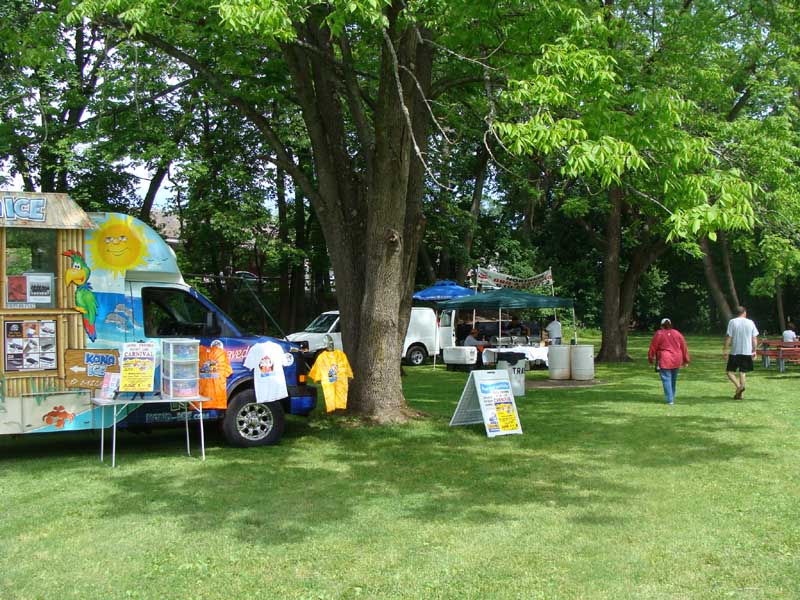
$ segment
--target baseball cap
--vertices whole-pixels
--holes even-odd
[[[667,323],[670,323],[671,325],[671,320],[668,318],[663,318],[661,321],[661,325],[663,325]]]

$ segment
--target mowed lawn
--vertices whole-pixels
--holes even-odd
[[[447,427],[467,376],[429,365],[406,370],[406,393],[410,403],[428,417],[399,427],[361,427],[346,417],[291,418],[280,446],[248,450],[232,449],[209,427],[206,462],[182,455],[182,430],[160,431],[150,435],[120,434],[117,470],[98,463],[96,434],[0,437],[0,598],[172,598],[176,599],[313,598],[676,598],[765,599],[800,598],[800,366],[783,375],[759,367],[749,379],[744,401],[732,400],[733,386],[725,380],[720,338],[688,338],[694,363],[680,374],[675,407],[664,405],[659,379],[644,359],[649,336],[631,339],[632,363],[596,368],[601,385],[586,388],[531,390],[518,403],[524,435],[487,439],[482,426]],[[533,371],[529,379],[546,379],[547,371]]]

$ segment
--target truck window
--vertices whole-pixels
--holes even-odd
[[[211,311],[195,298],[184,290],[173,288],[142,288],[142,300],[145,336],[154,338],[163,337],[194,337],[224,335],[228,335],[220,329],[220,323],[215,318],[214,325],[215,331],[208,331],[206,326],[208,315]]]
[[[56,291],[58,267],[57,261],[61,258],[57,253],[56,230],[48,229],[28,229],[6,228],[6,292],[4,300],[6,308],[52,308],[56,306]]]
[[[334,322],[339,318],[338,314],[321,314],[310,323],[305,329],[306,332],[315,333],[328,333]]]

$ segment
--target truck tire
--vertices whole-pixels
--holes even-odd
[[[254,390],[246,389],[236,394],[228,404],[223,422],[222,428],[225,439],[233,447],[252,447],[275,444],[280,440],[285,426],[284,410],[280,402],[257,403]]]
[[[407,350],[406,359],[407,363],[413,366],[417,366],[422,365],[425,361],[427,357],[427,353],[424,347],[418,344],[414,344]]]

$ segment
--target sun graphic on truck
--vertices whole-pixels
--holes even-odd
[[[139,267],[145,266],[148,255],[148,248],[143,227],[135,222],[132,216],[112,215],[88,236],[87,243],[91,251],[94,269],[106,270],[113,273],[114,277],[125,274],[126,270],[134,270]]]

